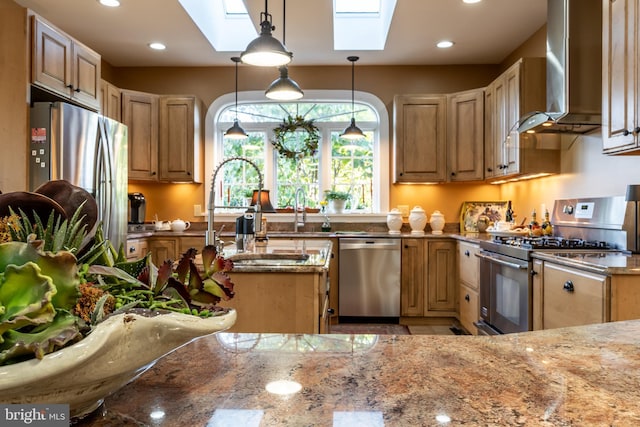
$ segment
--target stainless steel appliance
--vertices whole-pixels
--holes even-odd
[[[554,237],[496,236],[493,240],[481,242],[480,261],[480,320],[476,323],[479,333],[496,334],[528,331],[532,329],[532,277],[533,273],[531,256],[534,251],[550,251],[564,254],[589,255],[588,260],[602,258],[600,254],[617,254],[626,251],[626,232],[623,227],[625,217],[626,203],[623,197],[565,199],[555,201],[553,211]]]
[[[86,190],[95,197],[99,210],[98,221],[102,222],[105,236],[117,247],[126,240],[127,226],[127,126],[90,111],[64,102],[39,102],[32,105],[30,118],[31,134],[29,166],[29,186],[32,191],[46,181],[63,179]]]
[[[138,192],[128,194],[129,206],[129,211],[128,224],[144,224],[145,220],[146,212],[146,200],[143,194]]]
[[[400,315],[401,239],[392,239],[340,238],[339,243],[339,315],[341,321],[348,321],[352,318],[375,318],[379,321],[397,322]]]

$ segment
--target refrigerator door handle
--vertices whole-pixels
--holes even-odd
[[[98,144],[100,153],[100,157],[98,163],[98,168],[96,188],[103,210],[103,223],[105,230],[111,230],[112,224],[112,199],[111,195],[112,189],[112,166],[110,152],[110,145],[106,129],[106,124],[103,120],[99,120],[99,139]]]

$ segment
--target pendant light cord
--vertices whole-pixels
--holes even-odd
[[[352,118],[355,118],[354,96],[355,79],[354,76],[355,61],[356,60],[352,61]]]

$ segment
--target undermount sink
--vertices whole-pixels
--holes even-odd
[[[237,253],[228,257],[235,263],[266,264],[271,264],[274,262],[283,263],[287,261],[291,261],[291,263],[297,263],[307,261],[310,256],[308,253],[284,252],[264,253],[244,252],[242,253]]]
[[[252,266],[320,266],[326,264],[326,258],[330,250],[330,243],[326,241],[280,240],[273,240],[268,243],[267,247],[258,247],[253,251],[241,252],[237,252],[230,248],[224,249],[227,253],[226,258],[230,259],[235,265]]]

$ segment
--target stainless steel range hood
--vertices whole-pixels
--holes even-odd
[[[521,117],[518,132],[555,133],[570,133],[577,134],[586,133],[599,128],[601,124],[602,34],[602,0],[547,0],[547,43],[546,80],[547,112],[528,112]]]

